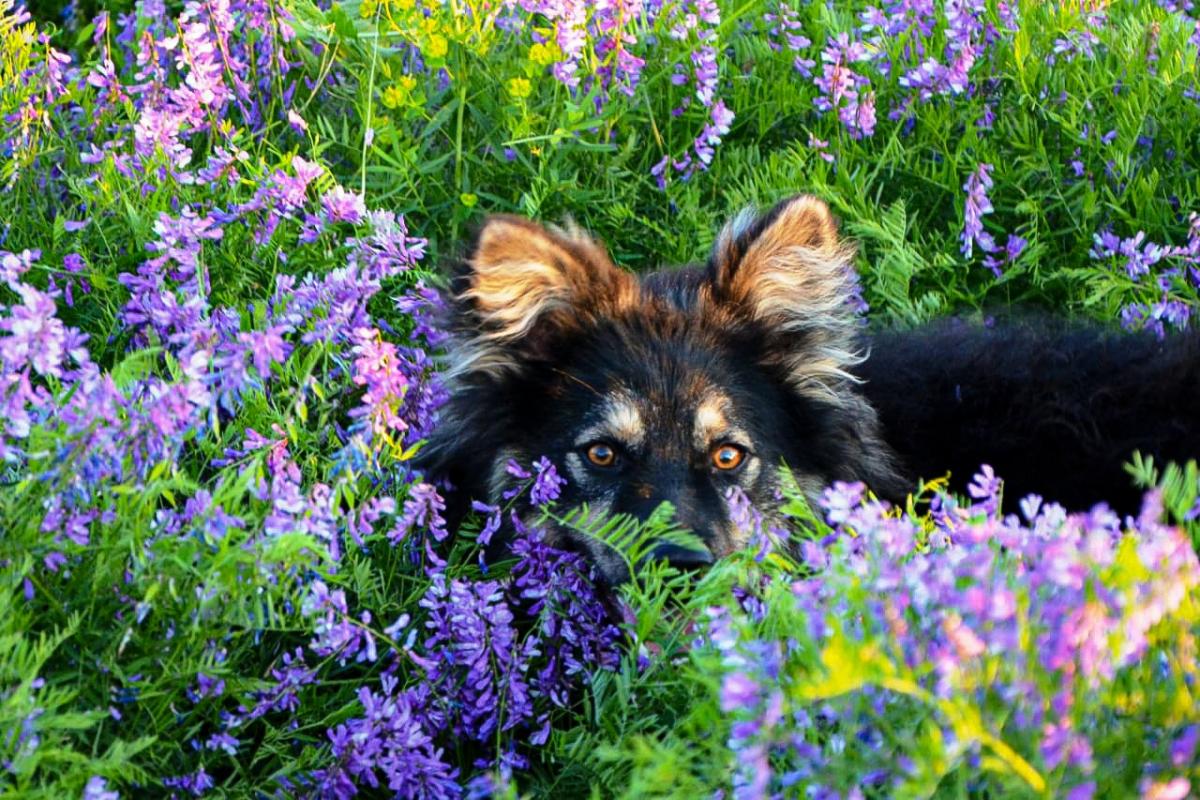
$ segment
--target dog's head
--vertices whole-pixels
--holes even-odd
[[[497,501],[511,484],[505,464],[549,457],[568,481],[559,502],[569,508],[586,502],[594,512],[646,516],[666,500],[676,508],[676,521],[699,535],[714,558],[745,545],[745,534],[732,523],[725,497],[737,486],[765,513],[777,505],[778,469],[786,464],[811,499],[832,479],[859,479],[887,490],[897,477],[873,410],[857,392],[851,370],[860,360],[860,327],[848,302],[853,286],[852,249],[840,240],[828,207],[811,196],[788,199],[762,215],[742,214],[720,233],[707,266],[636,276],[617,268],[600,245],[576,228],[548,229],[521,218],[501,216],[488,219],[454,280],[448,374],[452,397],[422,458],[426,470],[453,483],[460,492]],[[551,531],[559,542],[590,554],[604,576],[617,582],[625,575],[622,562],[592,541],[574,541],[569,531]],[[697,561],[696,556],[670,551],[681,562]]]

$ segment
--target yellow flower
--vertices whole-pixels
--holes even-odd
[[[378,6],[377,0],[362,0],[360,7],[360,17],[366,19],[374,16]]]
[[[394,83],[386,88],[382,94],[382,102],[386,108],[396,108],[410,104],[412,91],[416,85],[416,79],[409,75],[403,75]]]
[[[507,84],[508,91],[511,96],[515,98],[526,98],[531,94],[532,88],[531,82],[527,79],[518,77],[509,80]]]
[[[435,34],[429,38],[425,52],[428,57],[437,59],[445,56],[448,51],[448,43],[445,37],[440,35]]]
[[[532,62],[540,66],[545,66],[558,60],[558,56],[557,47],[551,46],[544,43],[536,43],[530,47],[529,58]]]

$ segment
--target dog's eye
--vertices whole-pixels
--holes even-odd
[[[615,464],[617,457],[615,449],[611,446],[602,442],[598,442],[589,446],[586,452],[587,458],[593,465],[601,467],[610,467]]]
[[[711,455],[712,464],[719,470],[727,471],[735,469],[743,463],[747,452],[742,448],[736,445],[730,444],[725,444],[717,447],[712,450]]]

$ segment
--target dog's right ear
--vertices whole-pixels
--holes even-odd
[[[600,245],[577,228],[549,229],[519,217],[500,215],[487,218],[469,255],[461,262],[454,284],[455,327],[460,339],[460,352],[451,368],[456,371],[519,369],[520,358],[538,354],[550,339],[592,319],[613,314],[633,303],[638,293],[635,279],[615,266]]]

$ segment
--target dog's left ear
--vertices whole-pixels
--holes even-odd
[[[717,239],[708,266],[709,287],[714,301],[760,324],[768,336],[781,339],[772,349],[783,362],[789,382],[797,392],[834,400],[841,394],[836,387],[852,379],[847,369],[862,361],[857,346],[857,323],[849,302],[854,287],[853,246],[839,239],[836,223],[827,205],[814,196],[802,195],[782,201],[764,214],[745,211],[724,227]]]

